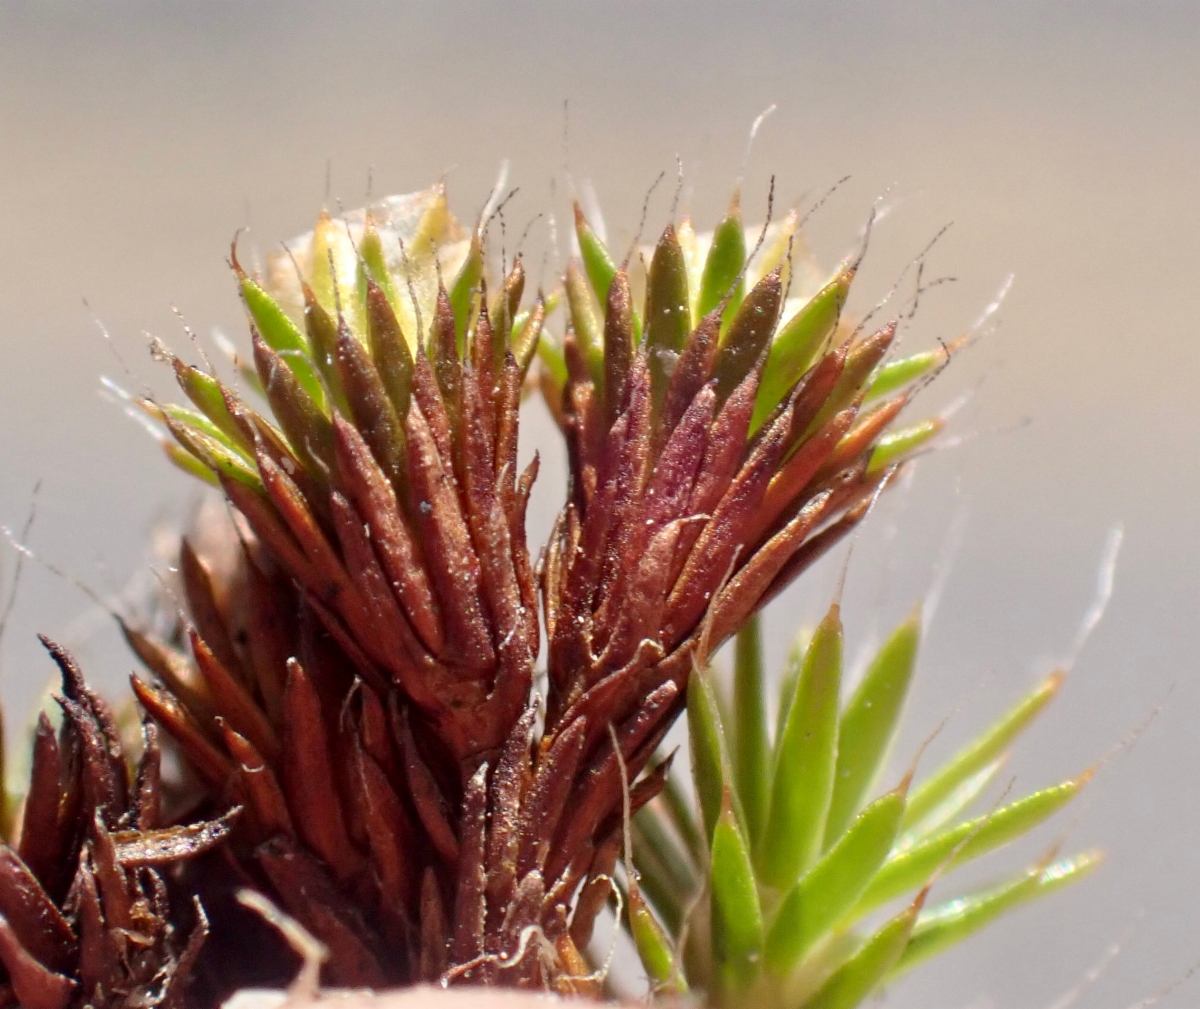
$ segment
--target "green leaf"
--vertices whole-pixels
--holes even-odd
[[[331,315],[316,298],[315,293],[306,292],[305,326],[312,352],[312,357],[323,380],[333,406],[345,416],[350,416],[350,410],[343,387],[342,378],[338,365],[338,323],[335,315]]]
[[[255,343],[255,360],[268,402],[292,449],[313,476],[322,477],[333,471],[333,428],[328,415],[322,412],[290,368],[286,367],[286,355],[272,353],[261,339]]]
[[[353,333],[360,338],[364,331],[364,306],[358,299],[359,286],[358,281],[359,261],[344,221],[332,219],[327,212],[322,211],[314,228],[310,254],[311,286],[321,307],[333,318],[340,313]]]
[[[397,313],[400,302],[400,294],[395,284],[395,280],[386,262],[386,257],[381,238],[372,217],[368,214],[362,239],[359,244],[359,252],[362,262],[374,282],[381,289],[393,311]],[[365,287],[361,296],[366,305]]]
[[[910,906],[882,926],[857,952],[838,969],[804,1005],[804,1009],[852,1009],[861,1004],[885,978],[898,962],[910,940],[923,895]]]
[[[466,333],[473,313],[475,296],[483,275],[483,261],[480,236],[476,232],[472,237],[467,255],[452,285],[448,295],[455,319],[455,329],[460,360],[466,356]]]
[[[1007,761],[1006,753],[958,785],[943,802],[936,807],[911,829],[902,835],[897,844],[898,849],[907,850],[924,837],[953,821],[981,795]]]
[[[216,474],[223,474],[257,490],[262,490],[262,482],[256,467],[246,461],[242,455],[229,447],[225,442],[187,423],[176,420],[171,414],[164,412],[163,417],[165,424],[180,445]]]
[[[768,933],[764,958],[767,970],[778,977],[786,977],[809,950],[844,917],[862,895],[893,845],[905,805],[905,785],[882,796],[864,810],[840,839],[787,894]]]
[[[948,359],[945,349],[939,348],[935,350],[925,351],[883,364],[876,368],[869,381],[864,402],[868,403],[883,397],[928,374]]]
[[[212,470],[193,454],[174,442],[163,440],[161,444],[166,455],[170,462],[187,474],[197,478],[214,487],[220,487],[220,481]]]
[[[803,629],[796,634],[789,649],[780,685],[774,738],[777,744],[782,738],[799,679],[807,649],[812,637],[811,630]]]
[[[770,746],[768,736],[760,617],[756,613],[736,636],[734,668],[734,738],[733,755],[734,775],[746,820],[747,833],[752,849],[756,847],[764,828],[769,800],[770,770]]]
[[[628,897],[628,913],[629,929],[642,964],[646,970],[655,991],[668,991],[678,994],[686,991],[687,987],[682,977],[673,946],[666,932],[647,906],[635,884],[630,886]]]
[[[739,194],[735,192],[726,216],[715,229],[703,271],[696,309],[698,319],[702,318],[718,306],[727,295],[731,298],[722,317],[725,325],[733,318],[744,296],[744,282],[741,276],[747,253],[744,229],[740,213]]]
[[[235,442],[228,434],[202,413],[174,404],[164,404],[155,408],[158,412],[157,416],[168,417],[182,425],[185,425],[206,436],[243,460],[253,469],[254,465],[253,454],[240,442]]]
[[[576,235],[579,243],[582,261],[590,283],[598,301],[603,304],[607,301],[609,287],[618,270],[607,249],[587,220],[579,203],[575,202],[573,206]]]
[[[945,903],[922,913],[917,920],[910,943],[892,973],[897,975],[964,940],[1015,907],[1045,896],[1085,877],[1103,861],[1102,853],[1093,851],[1058,861],[1048,866],[1039,866],[1009,881]]]
[[[547,312],[545,300],[540,293],[533,309],[520,311],[514,321],[511,349],[523,380],[539,346]]]
[[[1008,843],[1035,828],[1077,796],[1093,775],[1089,772],[1035,793],[997,810],[931,836],[908,849],[894,854],[884,863],[855,908],[852,917],[857,918],[886,902],[927,883],[939,869],[957,866]]]
[[[1066,674],[1055,671],[975,740],[964,748],[915,789],[910,797],[904,825],[905,830],[917,824],[964,781],[999,757],[1055,696],[1061,687]]]
[[[568,375],[562,346],[549,339],[543,339],[538,342],[536,353],[539,361],[559,387],[565,386]]]
[[[603,324],[594,304],[590,289],[576,263],[570,263],[567,268],[565,286],[572,328],[596,385],[597,390],[603,389],[604,364]]]
[[[838,604],[834,604],[818,627],[807,650],[800,677],[777,750],[767,827],[757,854],[761,876],[766,883],[781,890],[789,889],[820,853],[832,791],[837,749],[838,705],[842,665],[843,636]]]
[[[282,356],[299,384],[322,412],[329,414],[323,387],[317,375],[311,355],[311,349],[305,337],[277,303],[250,278],[238,269],[239,286],[243,301],[255,327],[266,344]]]
[[[589,282],[599,304],[603,305],[607,303],[609,289],[617,271],[617,267],[609,252],[586,218],[577,201],[574,205],[575,228],[582,260]],[[632,322],[636,344],[641,342],[641,319],[635,308],[632,312]]]
[[[713,945],[719,975],[727,992],[744,991],[758,974],[763,938],[763,922],[757,887],[747,845],[733,810],[730,795],[726,788],[720,814],[713,832],[711,867]]]
[[[771,412],[785,397],[810,366],[825,342],[835,330],[855,272],[854,266],[844,266],[839,273],[792,317],[780,330],[773,341],[766,361],[751,423],[751,432],[757,430]]]
[[[945,422],[939,418],[931,418],[909,426],[886,433],[879,438],[870,460],[867,471],[868,475],[881,471],[927,442],[943,430]]]
[[[833,794],[826,825],[824,846],[827,850],[837,841],[859,810],[885,762],[896,731],[912,677],[920,635],[920,613],[915,613],[895,630],[874,659],[841,716],[838,739],[838,752]]]
[[[792,252],[803,254],[803,242],[796,243],[795,238],[799,224],[799,214],[796,208],[791,208],[775,230],[774,236],[766,241],[755,263],[747,272],[747,280],[760,278],[777,267],[781,267],[785,290],[788,286],[792,265]]]
[[[705,672],[697,669],[689,678],[687,706],[688,731],[695,791],[700,807],[707,837],[711,843],[715,827],[721,811],[723,794],[726,788],[727,752],[716,697]]]
[[[245,435],[229,411],[221,384],[217,379],[197,368],[184,364],[175,358],[173,362],[178,383],[190,400],[221,433],[224,440],[244,451],[251,451],[252,447]]]

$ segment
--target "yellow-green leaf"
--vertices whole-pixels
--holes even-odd
[[[938,869],[959,865],[1008,843],[1035,828],[1077,796],[1093,775],[1089,772],[1023,798],[1009,805],[926,838],[908,849],[894,854],[885,862],[854,909],[853,917],[857,918],[886,902],[927,883]]]
[[[728,790],[726,789],[720,814],[713,832],[711,868],[713,948],[719,974],[726,992],[744,991],[758,973],[763,940],[763,920],[756,882],[748,848],[732,807]]]
[[[836,971],[804,1005],[804,1009],[853,1009],[861,1004],[886,977],[899,960],[910,940],[922,898],[918,898],[916,902],[886,923],[848,960]]]
[[[838,754],[833,793],[825,831],[824,846],[827,850],[836,842],[859,810],[885,762],[896,730],[913,673],[920,634],[920,614],[914,614],[894,631],[871,664],[841,715],[838,740]]]
[[[761,876],[766,883],[781,890],[788,889],[814,863],[820,852],[832,793],[837,750],[838,706],[842,666],[842,627],[836,602],[815,632],[809,645],[782,735],[777,746],[770,809],[762,843],[756,853]]]
[[[1039,866],[1007,882],[949,901],[922,913],[918,919],[909,944],[893,972],[893,977],[966,939],[1007,912],[1021,905],[1050,894],[1089,875],[1103,860],[1103,853],[1092,851],[1070,858],[1059,860],[1048,866]]]
[[[943,765],[929,778],[918,785],[910,797],[904,825],[905,830],[917,824],[936,807],[961,783],[1000,756],[1057,694],[1062,685],[1065,673],[1055,672],[1040,682],[1036,688],[974,740]]]
[[[785,897],[767,935],[765,954],[766,969],[778,977],[785,977],[817,942],[844,917],[862,895],[893,845],[905,804],[905,790],[903,786],[880,797],[863,811],[835,845],[798,882]]]
[[[751,431],[757,430],[771,412],[785,397],[810,366],[825,342],[835,330],[856,269],[849,265],[842,268],[836,276],[783,325],[773,341],[766,361],[751,423]]]

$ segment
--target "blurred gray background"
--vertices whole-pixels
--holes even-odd
[[[146,352],[145,330],[188,348],[172,304],[204,338],[214,325],[244,338],[225,255],[235,228],[248,224],[260,249],[308,228],[327,191],[350,207],[363,203],[371,170],[375,195],[419,189],[446,172],[455,210],[472,220],[506,157],[521,191],[509,210],[510,231],[550,205],[565,219],[566,173],[594,182],[618,247],[631,240],[649,183],[683,157],[697,227],[711,226],[726,205],[754,115],[778,102],[756,143],[745,179],[747,218],[759,217],[772,173],[780,200],[807,206],[841,177],[852,176],[810,221],[807,238],[829,266],[851,247],[877,196],[893,209],[877,228],[851,307],[867,309],[944,223],[955,223],[929,257],[928,275],[957,277],[927,295],[904,340],[911,349],[957,335],[1015,272],[998,329],[954,364],[920,404],[933,411],[973,391],[949,428],[964,443],[925,458],[908,488],[884,500],[853,552],[844,607],[851,656],[897,621],[942,577],[945,588],[925,644],[900,762],[950,713],[931,756],[947,753],[1068,653],[1095,589],[1103,541],[1118,519],[1126,533],[1111,605],[1057,701],[1013,760],[1016,790],[1048,784],[1091,765],[1156,708],[1162,711],[1138,741],[1109,760],[1081,802],[1026,846],[989,866],[1012,869],[1056,841],[1108,849],[1110,863],[1080,887],[1024,912],[901,983],[887,998],[892,1007],[1047,1009],[1119,938],[1123,950],[1078,1004],[1121,1009],[1181,977],[1200,957],[1200,522],[1196,511],[1200,472],[1200,189],[1200,14],[1195,3],[506,3],[38,3],[0,2],[0,522],[19,528],[42,480],[33,550],[106,598],[151,579],[150,532],[185,517],[197,490],[163,463],[154,445],[99,393],[102,373],[134,388],[166,386]],[[42,566],[27,567],[0,657],[9,732],[18,738],[52,671],[32,635],[43,629],[76,647],[92,675],[114,692],[132,667],[105,616],[77,589]],[[770,612],[771,662],[779,664],[792,631],[828,605],[844,551],[789,592]],[[559,500],[563,463],[553,451],[540,488],[539,529]],[[531,411],[524,442],[547,448],[545,418]],[[670,182],[650,202],[651,231],[666,221]],[[1182,1007],[1200,1002],[1200,979],[1160,1003]],[[82,304],[85,297],[113,335],[108,348]],[[530,247],[547,248],[544,220],[535,225]],[[563,101],[571,103],[565,154]],[[5,585],[15,558],[5,547]]]

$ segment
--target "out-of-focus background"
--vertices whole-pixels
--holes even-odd
[[[234,231],[247,224],[259,249],[307,229],[322,202],[414,190],[445,174],[456,212],[473,220],[506,157],[519,192],[507,212],[511,243],[536,210],[556,209],[562,245],[570,180],[594,182],[615,246],[631,241],[649,185],[667,171],[649,206],[650,237],[668,217],[678,154],[685,169],[684,199],[699,228],[713,224],[727,203],[754,116],[777,102],[749,157],[742,200],[750,220],[761,215],[772,173],[779,202],[811,207],[837,181],[850,176],[807,224],[808,242],[828,266],[854,246],[874,200],[889,211],[876,227],[851,308],[866,311],[944,224],[954,223],[928,257],[925,279],[957,278],[926,293],[904,339],[910,349],[959,334],[1015,273],[997,328],[956,362],[919,404],[936,411],[969,393],[949,428],[962,443],[923,459],[910,485],[882,502],[849,562],[845,606],[849,654],[884,632],[937,584],[945,586],[927,637],[901,759],[950,714],[930,757],[945,754],[1073,650],[1110,528],[1121,520],[1126,534],[1109,612],[1076,661],[1066,689],[1012,761],[1016,790],[1042,786],[1108,757],[1081,803],[1003,864],[1011,868],[1055,842],[1108,849],[1102,873],[905,979],[888,998],[893,1007],[1047,1009],[1119,940],[1123,949],[1077,1004],[1119,1009],[1182,977],[1200,955],[1200,406],[1200,74],[1200,10],[1194,3],[660,3],[34,3],[0,3],[0,522],[19,529],[42,482],[30,543],[44,563],[27,565],[0,655],[7,728],[14,744],[52,674],[33,634],[44,630],[74,646],[93,677],[115,693],[132,666],[108,619],[69,579],[113,600],[134,579],[153,584],[152,531],[183,521],[198,492],[100,390],[101,374],[135,390],[167,387],[146,351],[146,330],[194,357],[173,305],[206,344],[212,326],[245,339],[225,256]],[[792,630],[827,606],[846,555],[839,552],[770,611],[770,660],[780,663]],[[562,458],[551,450],[536,520],[543,531],[561,492]],[[523,435],[546,452],[548,425],[535,408]],[[549,286],[562,260],[538,253],[529,270]],[[1198,981],[1167,995],[1162,1006],[1195,1005]],[[545,218],[532,225],[530,249],[552,249]],[[1115,745],[1157,709],[1158,716],[1132,747]],[[895,312],[912,296],[911,274],[896,296]],[[107,346],[83,299],[112,334]],[[5,547],[5,585],[16,557]]]

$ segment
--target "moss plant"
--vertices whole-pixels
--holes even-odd
[[[626,922],[657,994],[701,993],[714,1005],[761,997],[783,1007],[855,1005],[888,979],[1015,905],[1080,875],[1095,857],[1043,862],[999,888],[925,910],[931,880],[1030,829],[1077,793],[1085,776],[970,819],[962,819],[1018,733],[1055,691],[1052,679],[945,767],[910,789],[910,776],[874,798],[914,664],[916,621],[898,629],[849,701],[841,703],[841,628],[836,605],[784,677],[778,729],[769,733],[757,614],[773,597],[858,525],[909,455],[940,429],[937,419],[896,427],[916,383],[946,361],[948,349],[888,361],[896,324],[861,332],[842,318],[857,260],[816,284],[797,266],[796,217],[748,235],[736,198],[711,237],[698,238],[687,219],[669,222],[641,268],[616,261],[577,209],[578,259],[567,266],[561,290],[528,298],[521,259],[490,276],[482,228],[462,229],[438,187],[334,220],[327,214],[253,277],[229,254],[249,328],[249,352],[228,380],[155,348],[174,371],[187,403],[144,402],[172,462],[221,490],[230,516],[180,543],[179,576],[187,613],[167,636],[122,624],[146,671],[131,682],[145,719],[143,752],[132,772],[113,718],[60,648],[47,643],[64,673],[61,728],[41,718],[19,832],[0,858],[0,947],[9,998],[29,1007],[215,1004],[238,986],[281,984],[297,969],[292,949],[233,898],[247,887],[284,910],[328,950],[321,978],[327,986],[380,988],[421,982],[515,987],[602,998],[605,976],[590,952],[597,913],[623,896]],[[570,468],[564,503],[547,543],[530,549],[524,516],[539,462],[517,469],[520,401],[539,387],[566,441]],[[699,816],[688,808],[658,748],[686,709]],[[723,714],[710,677],[710,656],[736,637],[733,702]],[[160,730],[179,772],[160,777]]]
[[[882,770],[914,670],[919,629],[916,616],[896,629],[845,702],[841,703],[842,629],[836,604],[808,640],[794,646],[782,684],[779,720],[772,734],[767,725],[758,623],[754,619],[738,633],[732,705],[720,704],[709,670],[692,674],[687,710],[698,815],[677,791],[655,801],[633,819],[635,873],[627,889],[629,926],[649,976],[661,991],[700,986],[713,1002],[739,1004],[747,998],[766,999],[771,1006],[852,1007],[900,973],[962,940],[1007,911],[1081,878],[1101,860],[1095,851],[1060,860],[1056,850],[1012,878],[926,908],[930,886],[946,872],[1024,835],[1071,801],[1090,780],[1090,771],[1026,797],[967,816],[1000,769],[1010,746],[1056,694],[1063,676],[1054,672],[958,754],[914,785],[912,771],[877,796],[871,791]]]

